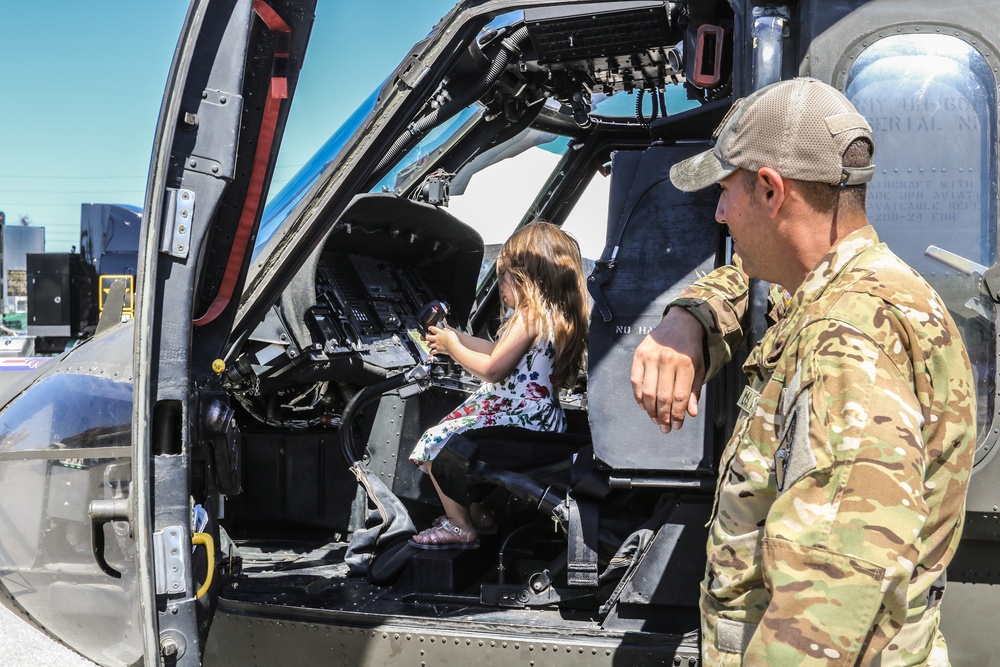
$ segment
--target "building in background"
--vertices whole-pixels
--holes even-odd
[[[25,313],[27,309],[27,283],[26,279],[27,253],[45,253],[45,228],[41,227],[3,224],[2,229],[2,264],[0,268],[3,278],[3,310],[6,323],[12,315]]]
[[[58,353],[93,334],[106,297],[117,280],[125,282],[121,316],[130,316],[133,312],[133,289],[136,272],[138,247],[142,216],[139,208],[125,205],[86,203],[81,205],[80,252],[62,253],[29,253],[27,257],[27,334],[35,338],[35,351],[39,353]]]

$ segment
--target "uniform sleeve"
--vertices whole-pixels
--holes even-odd
[[[706,349],[708,354],[707,360],[706,381],[715,375],[732,357],[732,351],[742,343],[744,334],[741,323],[748,301],[748,278],[737,265],[727,265],[718,268],[683,290],[668,307],[683,307],[700,321],[707,333]]]
[[[745,654],[748,664],[854,664],[860,654],[876,655],[904,623],[908,605],[908,587],[916,563],[920,562],[922,532],[929,512],[924,493],[925,447],[921,436],[924,420],[909,367],[900,368],[869,337],[842,323],[825,320],[810,326],[799,338],[796,373],[787,386],[776,420],[777,442],[773,461],[778,494],[766,519],[762,553],[765,581],[771,600]]]

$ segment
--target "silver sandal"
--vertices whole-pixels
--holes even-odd
[[[479,548],[479,539],[475,535],[474,531],[460,528],[444,518],[440,523],[420,532],[419,535],[430,538],[431,542],[423,543],[410,539],[409,544],[419,549],[432,550],[457,549],[467,550]]]

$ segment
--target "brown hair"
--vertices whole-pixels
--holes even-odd
[[[863,183],[844,187],[813,181],[795,180],[804,201],[811,207],[821,213],[829,214],[834,212],[841,205],[843,210],[855,212],[864,211],[866,206],[867,183]],[[871,165],[873,150],[872,144],[866,139],[860,138],[854,140],[845,150],[843,158],[843,167],[865,167]],[[756,188],[756,180],[754,172],[742,169],[745,175],[743,183],[746,194],[752,195]]]
[[[554,381],[557,387],[573,385],[578,371],[582,368],[587,345],[589,305],[579,246],[575,239],[555,225],[544,221],[535,221],[515,232],[501,248],[497,261],[497,279],[502,280],[504,272],[509,275],[516,301],[512,318],[524,317],[547,335],[551,321],[555,353],[554,366]]]
[[[798,181],[803,198],[811,207],[822,213],[832,213],[839,205],[846,211],[865,211],[867,188],[867,183],[863,183],[844,187],[822,183],[802,181]],[[864,138],[858,138],[851,142],[845,150],[842,163],[845,167],[865,167],[871,165],[873,150],[871,142]]]

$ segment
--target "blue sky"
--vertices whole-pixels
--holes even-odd
[[[80,203],[88,202],[142,204],[153,136],[165,80],[188,3],[181,0],[34,0],[0,2],[0,25],[4,26],[0,59],[0,91],[0,210],[6,214],[7,224],[18,224],[23,215],[46,230],[46,251],[65,252],[78,243]],[[300,84],[300,92],[309,87],[314,94],[294,99],[286,142],[275,172],[276,181],[289,178],[404,56],[454,4],[454,0],[321,0]]]

